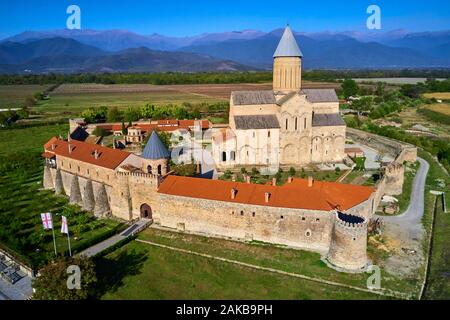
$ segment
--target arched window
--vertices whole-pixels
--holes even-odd
[[[298,121],[297,116],[295,119],[295,131],[297,131],[298,127],[297,125]]]
[[[304,129],[306,129],[306,124],[307,126],[306,120],[306,116],[304,119]]]
[[[270,139],[270,130],[268,130],[268,136]]]
[[[152,174],[152,167],[153,166],[149,165],[147,167],[147,172],[150,174]]]
[[[162,173],[162,166],[160,165],[159,164],[157,168],[158,171],[158,175],[161,175]]]
[[[285,124],[285,129],[288,130],[288,120],[286,117]]]
[[[224,150],[222,153],[222,161],[225,162],[226,160],[226,153]]]
[[[230,160],[234,161],[235,159],[235,151],[231,151],[230,154]]]

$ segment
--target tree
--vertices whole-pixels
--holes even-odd
[[[115,122],[123,120],[123,118],[122,114],[118,109],[117,107],[113,107],[108,110],[107,119],[108,122]]]
[[[345,79],[341,85],[344,97],[346,98],[357,95],[359,91],[359,87],[356,82],[352,79]]]
[[[33,295],[33,299],[42,300],[79,300],[86,299],[94,295],[95,285],[97,282],[97,278],[95,269],[95,265],[92,258],[82,257],[70,257],[59,258],[39,270],[39,276],[34,279],[32,285],[35,290]],[[76,285],[76,277],[74,271],[67,273],[70,271],[69,266],[75,266],[79,267],[80,275],[79,289],[68,289],[69,285]]]
[[[136,121],[140,119],[141,113],[139,109],[137,108],[129,107],[124,113],[124,117],[125,121]]]
[[[290,167],[289,171],[289,175],[293,177],[294,175],[295,177],[296,171],[294,167]]]
[[[123,135],[127,135],[128,129],[127,131],[127,127],[126,127],[124,122],[122,120],[122,125],[121,130]]]

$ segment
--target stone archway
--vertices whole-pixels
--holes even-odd
[[[140,217],[143,218],[152,219],[152,212],[151,207],[147,204],[145,203],[141,205],[140,210]]]

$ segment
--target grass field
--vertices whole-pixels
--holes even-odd
[[[450,116],[450,104],[446,103],[441,103],[439,104],[434,104],[427,106],[427,109],[431,110],[435,112],[440,113],[444,115]]]
[[[423,95],[427,98],[432,98],[444,100],[450,100],[450,92],[437,92],[433,93],[426,93]]]
[[[31,96],[36,92],[44,91],[49,86],[31,85],[0,85],[0,109],[5,108],[15,108],[22,107],[25,101],[26,97]]]
[[[426,291],[425,292],[425,299],[443,299],[447,300],[450,296],[450,249],[448,244],[450,231],[450,214],[443,212],[443,205],[440,196],[436,204],[435,228],[433,240],[433,246],[431,260],[431,265],[429,277],[429,283]],[[449,205],[447,201],[447,206]]]
[[[98,263],[98,276],[100,283],[100,294],[102,299],[231,299],[235,300],[244,299],[338,299],[379,299],[384,298],[373,294],[323,284],[235,265],[202,257],[176,252],[163,248],[156,247],[134,241],[103,258]]]

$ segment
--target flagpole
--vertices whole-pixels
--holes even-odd
[[[69,250],[69,254],[70,258],[72,255],[71,250],[70,237],[68,229],[67,231],[68,243]]]
[[[52,223],[52,228],[53,238],[54,248],[55,256],[57,256],[56,243],[55,236],[54,227]]]

